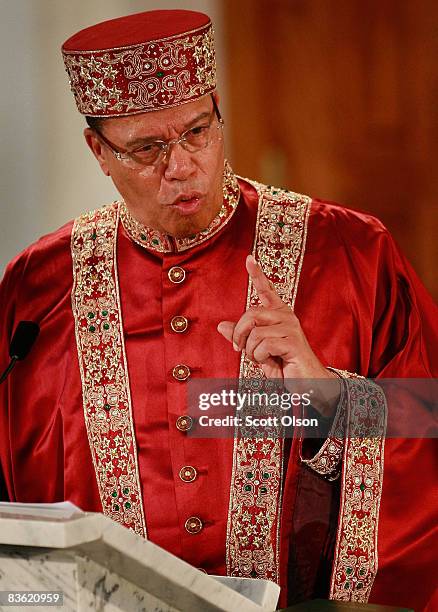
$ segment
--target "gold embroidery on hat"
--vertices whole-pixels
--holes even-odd
[[[90,52],[81,52],[63,51],[63,58],[78,109],[82,114],[100,117],[131,114],[175,106],[198,98],[213,91],[216,86],[216,66],[214,48],[213,31],[211,24],[180,37],[171,37],[129,47]]]

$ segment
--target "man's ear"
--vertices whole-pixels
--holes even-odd
[[[108,166],[104,149],[101,142],[94,131],[89,128],[84,128],[84,136],[87,143],[92,152],[96,158],[103,172],[106,176],[110,176],[110,172]]]

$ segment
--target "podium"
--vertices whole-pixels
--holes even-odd
[[[42,602],[42,592],[51,604],[37,606],[36,610],[89,611],[97,610],[107,612],[125,611],[170,612],[183,611],[198,612],[228,611],[251,612],[268,612],[276,609],[280,588],[271,581],[228,577],[210,576],[100,514],[90,513],[73,514],[70,518],[61,518],[21,515],[18,510],[12,514],[0,514],[0,610],[27,609],[29,599]],[[14,597],[23,604],[9,608]],[[50,593],[58,593],[57,603],[53,601],[57,597],[47,598]],[[58,604],[62,593],[62,607]]]

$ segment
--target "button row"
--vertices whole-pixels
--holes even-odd
[[[172,330],[177,333],[181,333],[186,331],[188,327],[188,322],[187,318],[181,315],[177,315],[172,318],[170,324]],[[168,277],[171,282],[175,284],[182,283],[186,277],[186,273],[184,269],[178,266],[174,266],[168,270]],[[199,517],[189,517],[185,523],[185,528],[188,533],[193,534],[199,533],[203,527],[203,523]],[[172,375],[176,380],[183,381],[190,377],[191,372],[189,367],[184,364],[178,364],[173,368]],[[179,476],[183,482],[193,482],[197,477],[197,470],[192,466],[185,466],[180,469]],[[193,424],[192,418],[189,415],[179,416],[176,422],[177,429],[183,432],[190,430]]]
[[[173,331],[177,333],[181,333],[186,331],[188,327],[188,319],[181,315],[176,315],[171,320],[170,324]],[[178,266],[172,266],[168,272],[168,278],[173,283],[178,284],[184,281],[186,276],[186,273],[184,269]],[[183,364],[179,364],[173,368],[172,374],[175,379],[180,381],[184,381],[190,376],[191,372],[189,367]]]

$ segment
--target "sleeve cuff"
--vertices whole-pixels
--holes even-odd
[[[343,370],[339,370],[329,366],[327,369],[336,374],[342,380],[341,389],[341,393],[331,429],[318,452],[312,458],[304,458],[303,439],[300,443],[300,459],[304,464],[327,480],[333,481],[339,477],[342,460],[347,423],[348,405],[348,401],[347,380],[353,378],[365,378],[360,375]]]

